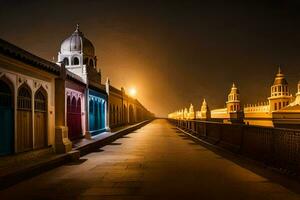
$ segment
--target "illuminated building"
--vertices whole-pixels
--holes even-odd
[[[95,49],[91,41],[87,39],[79,29],[79,25],[77,25],[75,31],[66,39],[62,42],[60,50],[58,54],[58,64],[63,63],[66,69],[79,77],[81,83],[85,83],[85,87],[81,87],[82,84],[70,84],[66,83],[67,123],[69,130],[69,136],[71,139],[75,139],[85,135],[86,137],[90,137],[100,133],[108,129],[108,125],[106,117],[107,115],[107,95],[105,85],[101,85],[101,76],[100,69],[97,65],[97,59],[95,55]],[[86,115],[85,108],[87,109],[89,115]]]
[[[83,137],[93,139],[94,136],[113,127],[139,122],[146,119],[152,118],[153,114],[148,111],[138,100],[128,96],[123,89],[119,90],[111,86],[108,80],[105,84],[101,84],[101,76],[100,69],[97,65],[97,59],[95,55],[95,50],[91,42],[84,37],[83,33],[79,31],[78,25],[73,34],[62,42],[58,57],[58,63],[50,62],[1,39],[0,42],[0,156],[10,154],[34,150],[44,148],[53,148],[57,153],[69,152],[72,148],[72,140]]]
[[[274,80],[273,84],[271,87],[271,94],[267,101],[256,104],[248,104],[243,107],[241,105],[240,99],[240,95],[239,91],[235,85],[233,84],[230,92],[227,99],[225,108],[215,109],[209,111],[206,101],[204,99],[200,111],[196,111],[196,119],[203,120],[209,119],[213,121],[218,121],[226,123],[244,123],[250,125],[255,125],[275,127],[296,128],[300,128],[300,81],[297,86],[298,90],[295,97],[291,96],[287,80],[279,67],[279,69]],[[181,112],[177,111],[168,115],[168,117],[172,118],[181,119],[187,119],[188,113],[182,116]]]

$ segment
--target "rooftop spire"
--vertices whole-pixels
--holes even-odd
[[[74,31],[79,32],[79,23],[77,23],[76,26],[76,30]]]
[[[233,81],[232,88],[236,88],[235,83]]]
[[[281,70],[281,66],[279,64],[278,70],[278,74],[282,74]]]

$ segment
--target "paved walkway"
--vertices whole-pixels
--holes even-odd
[[[0,192],[0,199],[126,199],[205,199],[252,199],[277,200],[300,199],[299,184],[277,175],[266,171],[267,179],[253,172],[256,168],[237,160],[225,158],[223,154],[217,154],[194,142],[178,131],[164,120],[155,120],[155,121],[99,150],[82,157],[80,162],[63,166],[42,174],[31,179],[20,183]],[[260,173],[265,171],[261,168]]]

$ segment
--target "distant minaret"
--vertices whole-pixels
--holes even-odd
[[[241,107],[240,99],[240,95],[239,91],[235,85],[234,82],[231,89],[231,91],[228,96],[228,100],[226,103],[228,118],[229,122],[234,123],[243,123],[243,117],[244,117],[242,108]]]
[[[228,101],[226,102],[227,108],[227,113],[235,112],[239,112],[241,110],[240,103],[240,96],[239,91],[235,85],[234,82],[231,89],[231,91],[228,96]]]
[[[201,111],[201,119],[210,119],[211,117],[210,111],[205,99],[204,98],[202,104],[201,109],[200,113]]]
[[[188,116],[189,119],[195,119],[195,117],[194,108],[192,104],[190,104]]]

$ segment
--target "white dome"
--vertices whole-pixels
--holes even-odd
[[[73,34],[62,42],[60,51],[62,55],[63,54],[67,54],[72,52],[81,53],[81,52],[85,55],[94,57],[95,53],[95,50],[93,45],[89,40],[85,38],[82,32],[80,32],[79,27],[78,23],[76,29]]]

